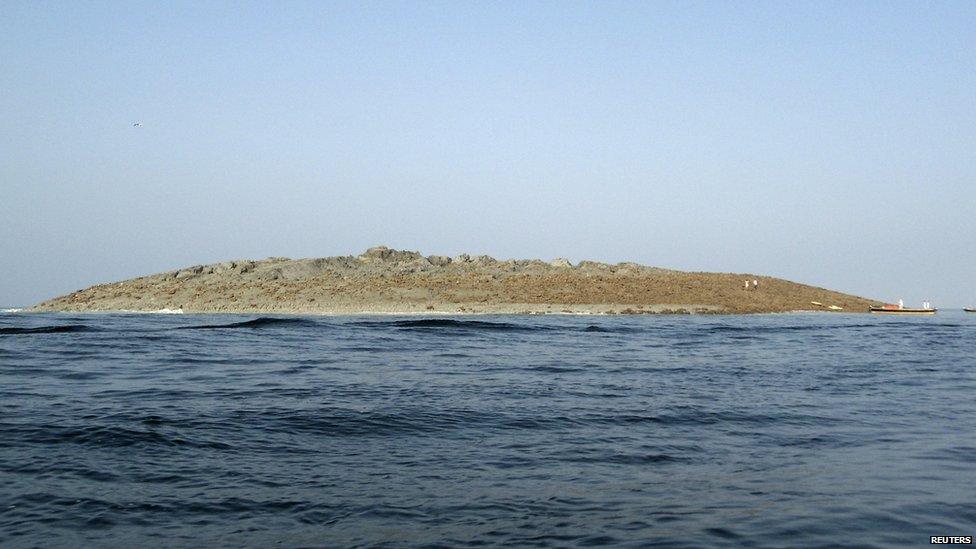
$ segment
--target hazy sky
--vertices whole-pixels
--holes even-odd
[[[876,298],[951,307],[976,301],[976,2],[442,2],[116,2],[5,2],[0,18],[0,305],[23,305],[93,284],[229,258],[345,256],[379,244],[431,253],[632,261],[679,269],[768,274]]]

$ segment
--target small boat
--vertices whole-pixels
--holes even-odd
[[[964,308],[964,311],[968,313],[976,313],[976,308]]]
[[[900,303],[898,304],[888,304],[878,307],[870,307],[870,312],[874,314],[912,315],[934,315],[938,309],[929,307],[927,305],[921,308],[906,308]]]

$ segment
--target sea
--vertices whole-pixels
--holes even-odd
[[[946,310],[933,317],[909,318],[846,314],[619,316],[301,316],[0,313],[0,547],[469,547],[473,546],[878,547],[928,545],[931,537],[976,535],[976,315]]]

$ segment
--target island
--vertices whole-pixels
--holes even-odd
[[[629,263],[609,264],[591,261],[498,260],[485,255],[436,256],[378,246],[359,255],[308,259],[269,258],[262,260],[241,260],[202,265],[94,286],[37,304],[28,310],[85,312],[108,311],[209,313],[374,314],[386,313],[577,314],[665,314],[768,313],[798,311],[867,312],[877,301],[772,277],[749,274],[686,272]]]

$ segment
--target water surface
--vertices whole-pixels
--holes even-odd
[[[976,316],[944,311],[931,319],[815,314],[738,316],[546,317],[269,317],[220,315],[138,315],[0,314],[0,546],[129,546],[138,544],[218,546],[479,545],[751,545],[758,546],[927,544],[928,536],[976,534],[976,359]]]

